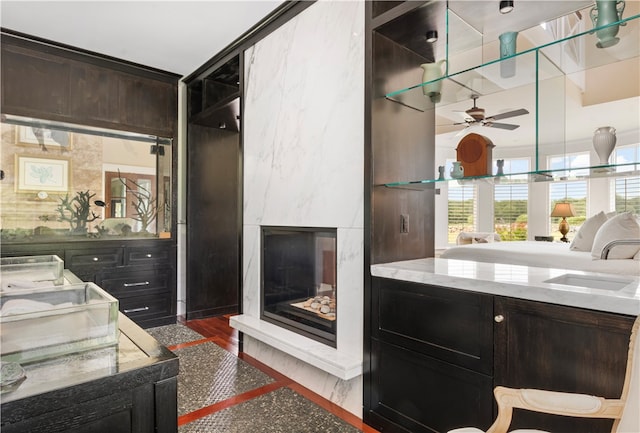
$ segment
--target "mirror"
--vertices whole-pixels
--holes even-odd
[[[156,237],[171,238],[171,199],[172,139],[7,115],[3,115],[0,123],[2,144],[1,167],[4,174],[0,199],[2,210],[0,228],[1,242],[46,242],[59,240]]]

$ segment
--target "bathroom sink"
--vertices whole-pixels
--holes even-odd
[[[621,290],[630,284],[635,282],[636,280],[632,278],[625,278],[609,276],[597,276],[573,274],[564,274],[544,281],[542,282],[546,283],[561,284],[566,285],[614,291]]]

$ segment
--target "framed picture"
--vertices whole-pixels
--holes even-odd
[[[45,147],[56,147],[67,150],[71,150],[71,135],[69,132],[41,127],[19,125],[17,128],[18,143],[24,145],[32,145]]]
[[[16,155],[16,183],[15,188],[17,192],[45,191],[48,192],[68,192],[70,183],[70,163],[69,159],[63,158],[42,158],[23,155]]]

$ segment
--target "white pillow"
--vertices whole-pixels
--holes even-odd
[[[614,217],[606,221],[600,228],[596,234],[593,243],[591,254],[594,258],[600,258],[603,249],[610,241],[621,239],[636,239],[640,238],[640,227],[634,215],[630,212],[625,212]],[[632,259],[640,249],[640,245],[622,245],[617,246],[610,250],[608,257],[610,259]]]
[[[591,251],[593,246],[593,242],[596,234],[602,225],[607,221],[607,217],[604,212],[600,211],[599,213],[585,220],[570,245],[570,250],[577,251]]]

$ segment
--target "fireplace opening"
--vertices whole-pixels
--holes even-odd
[[[337,309],[336,264],[336,229],[328,228],[284,227],[262,227],[262,244],[261,319],[321,342],[336,348]]]

